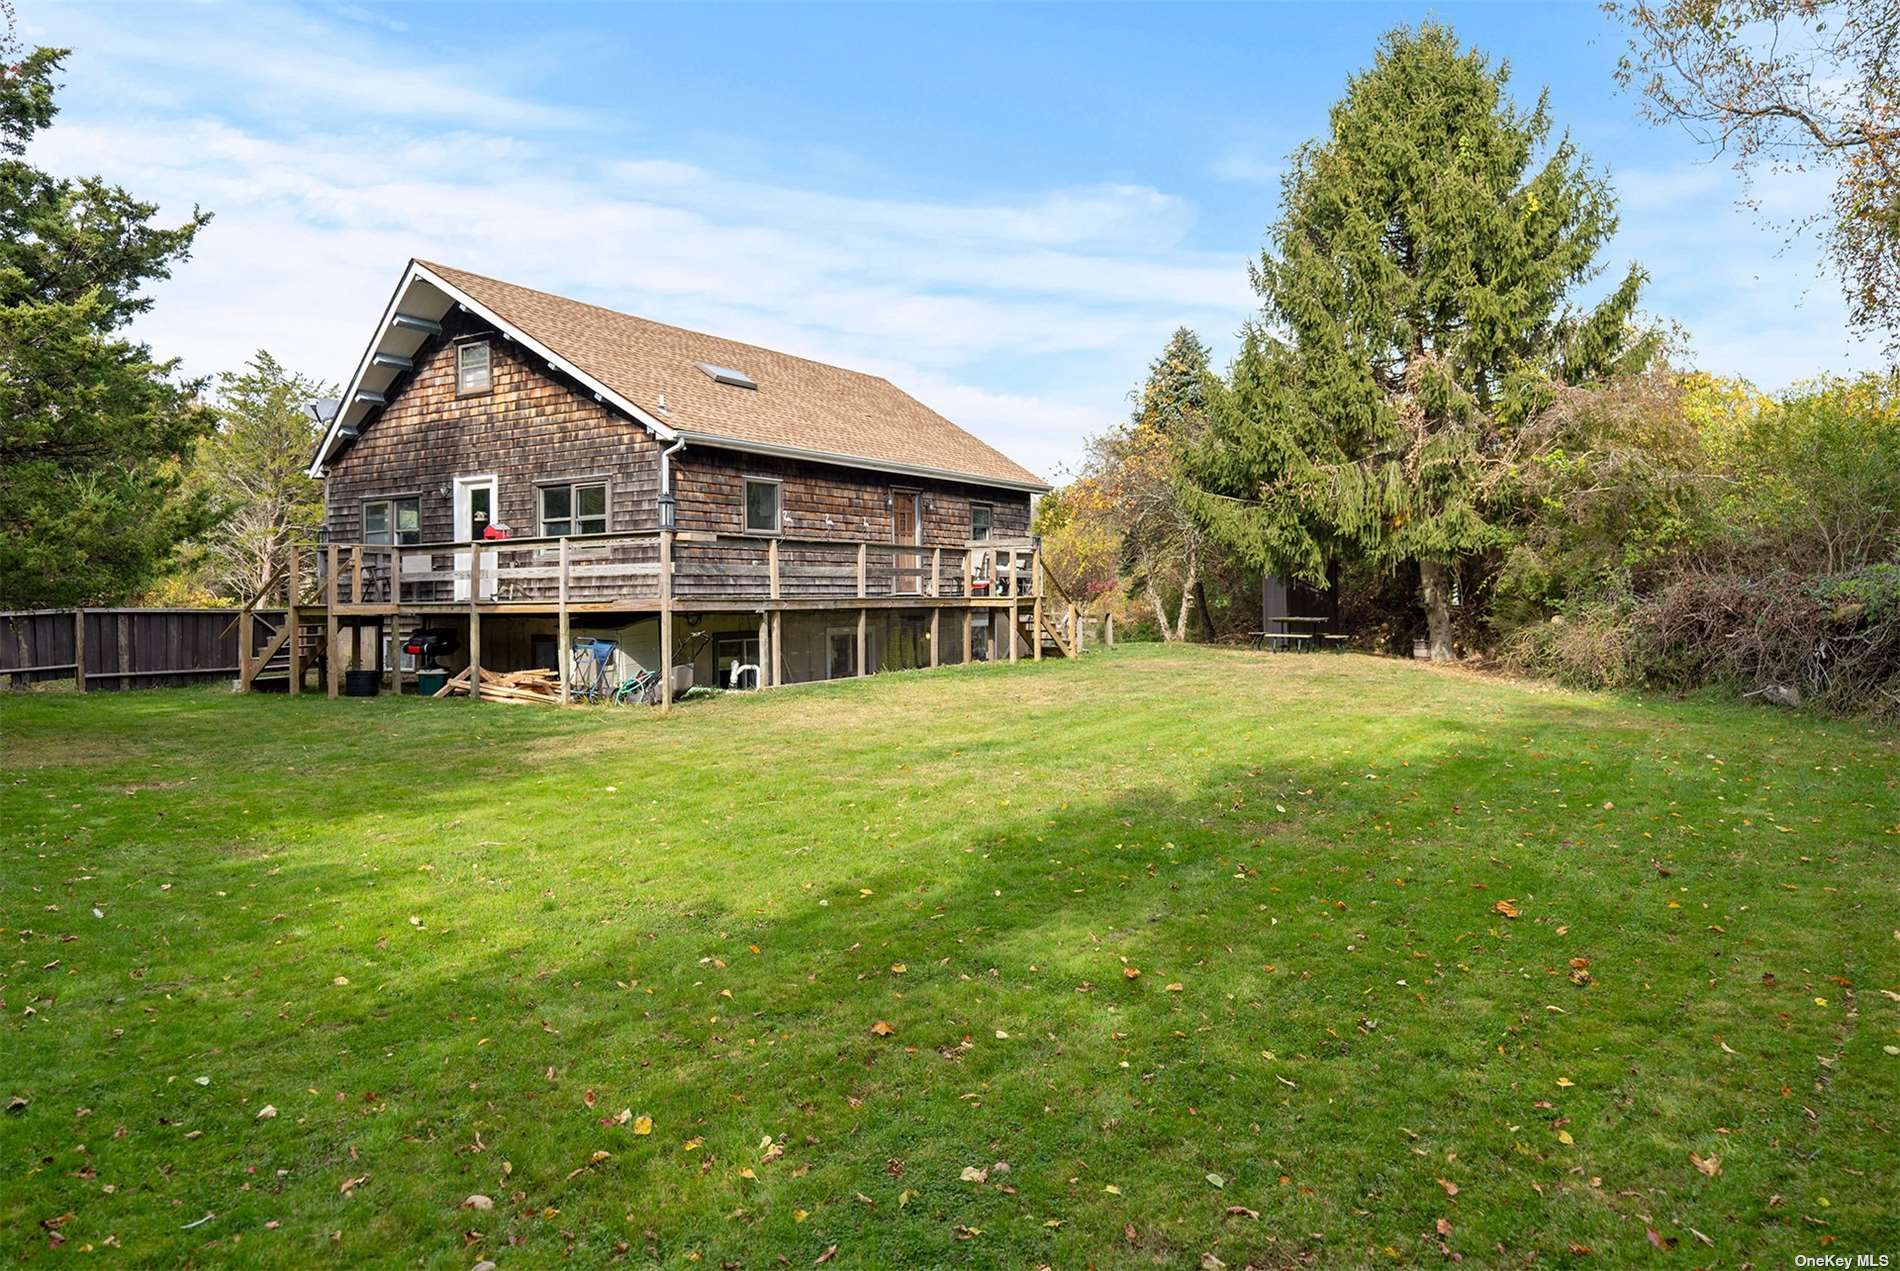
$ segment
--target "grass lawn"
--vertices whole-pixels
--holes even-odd
[[[80,1251],[146,1263],[528,1265],[625,1259],[701,1266],[848,1265],[1149,1266],[1440,1263],[1448,1250],[1480,1265],[1785,1265],[1798,1253],[1900,1253],[1900,756],[1894,736],[1756,707],[1582,695],[1369,659],[1130,648],[1072,663],[959,669],[721,699],[656,714],[195,692],[7,695],[0,811],[0,1098],[27,1101],[0,1116],[0,1261],[55,1262]]]

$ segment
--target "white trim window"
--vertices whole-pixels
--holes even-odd
[[[608,529],[607,483],[599,481],[541,485],[538,490],[540,535],[557,537],[606,533]]]
[[[989,541],[993,527],[994,513],[993,505],[986,502],[971,502],[970,506],[970,540],[974,542]]]
[[[744,528],[747,533],[760,534],[779,534],[782,518],[781,500],[782,486],[778,479],[746,477],[744,481]]]
[[[491,347],[487,341],[473,341],[456,345],[456,393],[458,397],[485,394],[492,389]]]
[[[419,498],[415,496],[366,500],[362,506],[362,542],[371,545],[413,545],[420,542],[419,521]]]

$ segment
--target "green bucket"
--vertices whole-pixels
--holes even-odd
[[[449,678],[449,672],[441,669],[425,669],[418,671],[416,681],[416,693],[421,696],[429,697],[440,691]]]

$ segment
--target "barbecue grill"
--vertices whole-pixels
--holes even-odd
[[[454,653],[459,647],[458,635],[454,630],[434,628],[420,628],[410,634],[402,645],[403,651],[416,657],[418,669],[432,668],[441,669],[434,659]]]

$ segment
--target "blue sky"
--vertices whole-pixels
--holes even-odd
[[[32,156],[55,172],[98,172],[179,215],[197,202],[217,215],[139,333],[196,374],[235,368],[259,346],[314,376],[346,378],[407,258],[420,256],[675,323],[883,374],[1045,475],[1060,477],[1086,438],[1127,413],[1129,391],[1175,325],[1196,327],[1224,361],[1255,304],[1245,273],[1274,214],[1286,154],[1325,128],[1327,109],[1388,27],[1434,15],[1511,67],[1521,99],[1548,85],[1556,119],[1612,175],[1624,198],[1611,273],[1632,257],[1650,269],[1649,312],[1685,328],[1697,364],[1775,388],[1813,373],[1875,364],[1875,351],[1848,336],[1838,289],[1807,244],[1739,206],[1740,183],[1676,132],[1647,126],[1610,78],[1622,35],[1593,5],[835,6],[41,4],[24,0],[20,20],[29,41],[72,45],[61,118]],[[1810,176],[1773,177],[1754,192],[1769,214],[1786,220],[1823,205],[1826,188]]]

